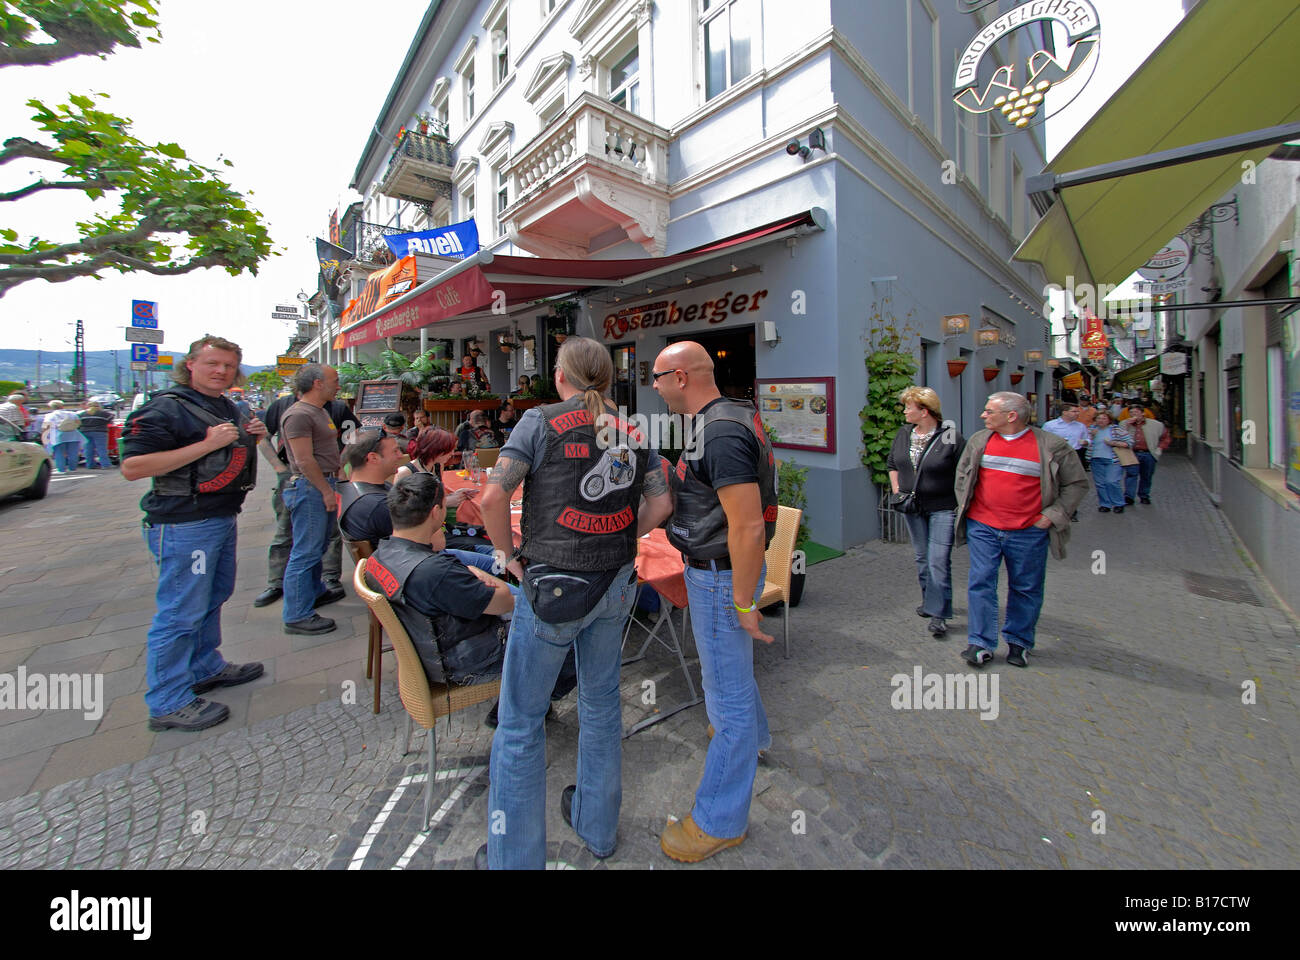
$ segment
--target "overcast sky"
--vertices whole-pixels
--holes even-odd
[[[296,303],[297,292],[315,292],[314,237],[327,235],[329,213],[352,198],[347,188],[367,137],[427,5],[427,0],[387,0],[367,6],[333,0],[225,0],[220,4],[159,0],[164,42],[118,53],[105,60],[82,58],[48,67],[9,67],[0,72],[0,129],[4,136],[35,134],[26,99],[63,102],[68,92],[102,91],[111,95],[107,108],[134,120],[134,135],[149,142],[176,141],[198,162],[213,166],[221,154],[236,163],[223,174],[264,215],[280,255],[263,264],[258,277],[206,270],[168,279],[139,273],[62,283],[28,282],[0,299],[0,341],[7,348],[70,350],[75,318],[85,320],[88,350],[122,348],[132,299],[159,300],[165,350],[179,352],[204,332],[218,333],[242,344],[248,364],[270,364],[287,343],[288,325],[269,317],[275,303]],[[1055,152],[1175,26],[1182,14],[1181,0],[1094,0],[1103,23],[1103,46],[1097,74],[1078,100],[1049,124],[1049,151]],[[0,220],[20,231],[65,241],[88,206],[80,194],[48,194],[7,206]],[[0,189],[24,185],[40,165],[16,163],[0,169]]]

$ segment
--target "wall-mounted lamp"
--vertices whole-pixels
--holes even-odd
[[[761,327],[761,336],[763,341],[769,346],[773,347],[781,342],[775,321],[763,321]]]
[[[826,153],[826,142],[824,133],[819,126],[809,133],[807,145],[802,145],[797,138],[789,141],[786,146],[786,153],[792,156],[797,155],[806,160],[810,154],[812,149],[819,149]]]

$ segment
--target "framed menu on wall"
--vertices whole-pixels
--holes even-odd
[[[836,452],[834,391],[835,377],[809,377],[798,379],[759,379],[755,381],[755,396],[761,418],[765,426],[776,434],[775,447],[830,453]]]

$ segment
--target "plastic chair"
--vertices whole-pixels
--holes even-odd
[[[438,718],[498,697],[500,689],[500,678],[484,683],[467,686],[430,683],[412,641],[384,595],[374,591],[365,582],[364,575],[367,559],[358,562],[354,575],[354,588],[389,635],[397,658],[399,695],[407,714],[407,728],[404,755],[409,753],[413,720],[428,732],[428,770],[425,787],[422,829],[428,828],[433,787],[436,771],[436,725]]]
[[[368,636],[368,648],[366,666],[366,679],[373,679],[373,713],[378,714],[380,710],[380,702],[382,675],[382,653],[392,651],[392,646],[383,646],[383,628],[372,610],[368,612],[369,627]],[[359,565],[373,553],[369,541],[344,540],[355,564]]]
[[[779,505],[774,535],[765,553],[766,575],[764,588],[757,605],[762,608],[783,600],[783,617],[785,657],[790,658],[789,624],[790,592],[792,560],[802,514],[801,509]]]

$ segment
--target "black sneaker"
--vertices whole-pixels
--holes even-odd
[[[157,717],[150,717],[148,724],[149,730],[158,731],[173,729],[188,731],[199,731],[216,725],[228,719],[230,712],[226,705],[197,698],[188,705],[171,713]]]
[[[337,628],[334,620],[313,613],[310,617],[306,619],[284,624],[283,629],[286,634],[318,635],[332,632]]]
[[[1140,497],[1140,503],[1146,505],[1150,505],[1152,500],[1148,497]]]
[[[1111,512],[1111,508],[1106,506],[1101,506],[1097,509],[1102,513],[1107,513]]]
[[[966,661],[973,666],[980,668],[992,661],[993,657],[992,653],[986,649],[974,644],[969,644],[967,647],[960,655]]]
[[[338,601],[344,598],[346,594],[342,587],[327,588],[328,589],[317,597],[313,604],[313,608],[318,608]]]
[[[1118,507],[1113,508],[1113,513],[1118,514],[1123,514],[1125,507],[1121,506],[1116,506]]]
[[[1134,498],[1125,496],[1125,505],[1133,505],[1135,501],[1134,502]],[[1122,509],[1121,507],[1116,509]]]
[[[489,870],[488,863],[487,844],[483,843],[478,849],[475,854],[474,866],[476,870]]]
[[[574,794],[576,793],[576,785],[569,785],[562,791],[561,800],[561,810],[562,818],[566,825],[572,829],[572,806]],[[587,846],[588,851],[599,860],[603,860],[614,854],[615,850],[604,856],[598,855]]]
[[[280,587],[269,587],[254,599],[253,606],[258,608],[266,606],[280,599],[283,595],[283,589]]]
[[[1014,644],[1008,643],[1009,651],[1006,658],[1006,662],[1010,665],[1023,668],[1027,666],[1027,648]]]
[[[234,686],[249,682],[262,676],[264,672],[263,664],[259,662],[243,664],[227,663],[224,669],[218,674],[192,686],[192,691],[196,694],[201,694],[220,687]]]
[[[947,632],[946,622],[939,617],[931,618],[928,629],[931,634],[938,638],[943,638]]]

